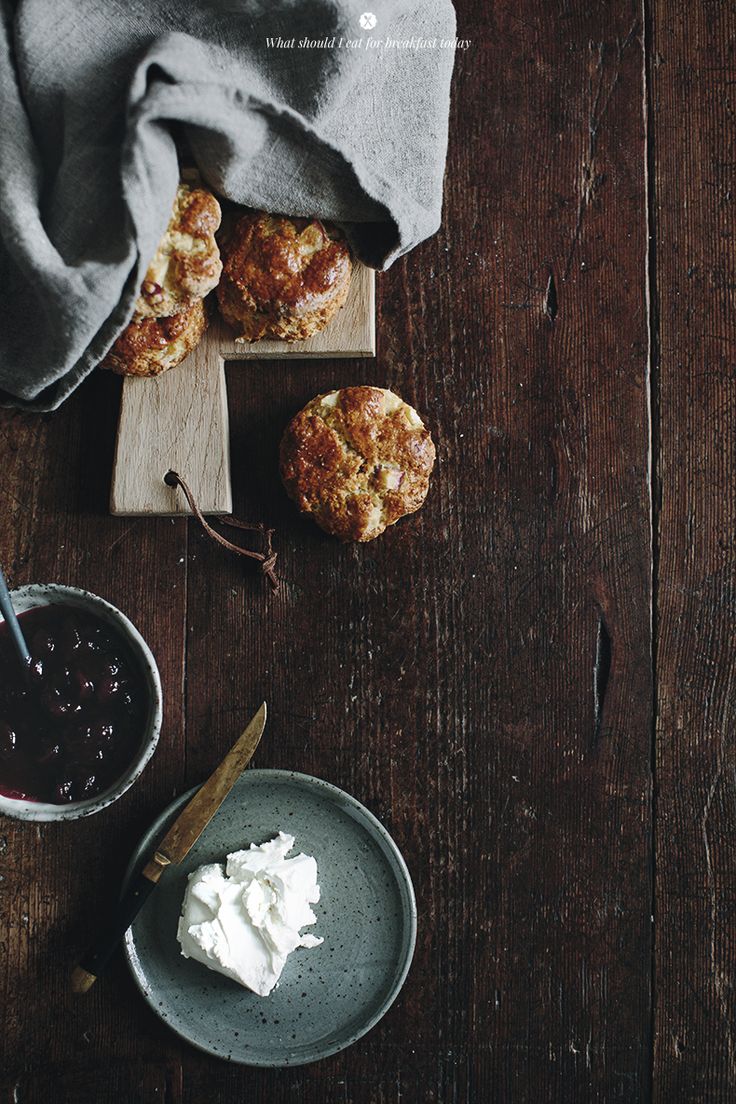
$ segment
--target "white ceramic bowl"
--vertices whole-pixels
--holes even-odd
[[[14,590],[11,594],[14,608],[19,614],[38,606],[60,604],[90,612],[109,624],[123,636],[136,656],[147,684],[149,703],[148,715],[137,755],[117,781],[106,790],[86,800],[62,805],[43,802],[15,799],[0,795],[0,814],[27,821],[65,821],[87,816],[102,810],[120,797],[137,779],[152,756],[158,741],[162,720],[162,693],[159,673],[153,654],[136,628],[124,614],[109,602],[87,591],[58,584],[33,584]]]

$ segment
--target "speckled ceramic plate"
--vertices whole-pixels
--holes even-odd
[[[416,937],[416,904],[410,877],[400,852],[382,825],[356,800],[330,784],[303,774],[272,770],[246,770],[183,864],[168,871],[125,937],[125,951],[136,982],[153,1010],[177,1033],[202,1050],[230,1061],[257,1066],[277,1067],[312,1063],[349,1046],[376,1024],[397,996],[409,969]],[[322,900],[313,908],[319,920],[310,930],[325,939],[318,948],[297,950],[289,957],[278,987],[267,997],[260,997],[182,955],[175,937],[188,874],[202,864],[222,860],[228,852],[272,838],[280,829],[295,836],[295,850],[316,856]],[[126,876],[126,884],[189,797],[187,793],[175,801],[151,827],[140,843]]]

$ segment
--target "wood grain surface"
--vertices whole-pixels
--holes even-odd
[[[51,580],[83,585],[120,604],[147,637],[162,667],[168,711],[159,750],[138,784],[109,810],[84,822],[39,827],[0,822],[0,1006],[3,1010],[3,1100],[17,1104],[231,1104],[566,1104],[736,1100],[734,856],[734,437],[733,107],[736,11],[708,0],[673,6],[661,0],[459,2],[458,33],[473,44],[456,59],[443,230],[379,278],[377,358],[227,366],[235,513],[275,525],[282,588],[273,596],[256,570],[219,550],[187,519],[124,519],[105,516],[120,383],[102,372],[91,379],[52,417],[0,412],[0,556],[15,583]],[[420,918],[416,958],[400,998],[376,1028],[350,1049],[311,1067],[268,1072],[222,1064],[182,1044],[140,1000],[120,957],[85,1001],[70,996],[65,975],[117,888],[134,842],[164,803],[211,771],[263,697],[272,718],[254,765],[294,768],[329,779],[366,803],[399,842],[415,881]],[[341,546],[297,515],[279,484],[276,462],[280,432],[294,412],[320,390],[363,382],[394,388],[426,417],[438,445],[438,464],[425,508],[367,546]]]
[[[660,1102],[725,1104],[736,1099],[736,786],[734,744],[736,729],[736,563],[735,556],[736,488],[735,415],[736,407],[736,268],[734,208],[736,173],[736,10],[733,5],[701,4],[680,11],[659,0],[653,6],[651,50],[651,107],[655,138],[653,156],[656,240],[656,353],[658,628],[657,638],[656,847],[655,1099]]]
[[[224,362],[219,347],[218,334],[208,334],[180,367],[153,378],[123,378],[110,495],[110,513],[117,516],[155,515],[172,516],[190,513],[183,493],[165,483],[167,472],[174,470],[187,481],[203,513],[228,513],[233,509],[230,464],[230,433]]]

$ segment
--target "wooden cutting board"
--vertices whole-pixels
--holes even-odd
[[[354,358],[375,356],[375,273],[364,266],[356,263],[349,295],[344,307],[323,332],[305,341],[294,343],[265,340],[253,343],[235,341],[229,328],[216,315],[198,348],[179,366],[153,379],[124,378],[109,509],[113,515],[177,515],[191,513],[180,491],[164,484],[164,475],[173,468],[186,479],[203,513],[229,513],[232,509],[228,413],[224,361],[256,359]]]

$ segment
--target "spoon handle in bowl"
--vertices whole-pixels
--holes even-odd
[[[4,574],[0,567],[0,611],[7,624],[16,650],[23,664],[29,667],[31,660],[31,656],[15,611],[13,607],[11,598]]]

